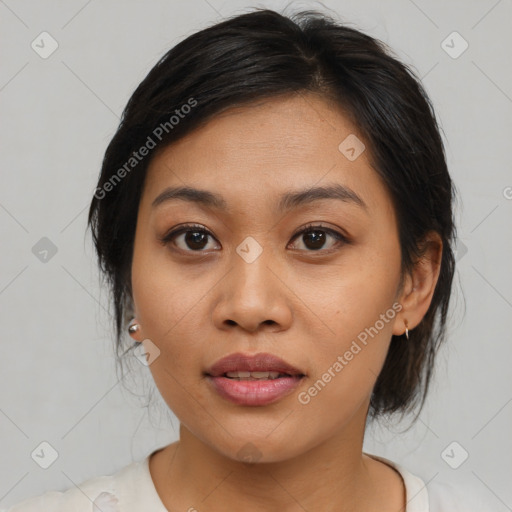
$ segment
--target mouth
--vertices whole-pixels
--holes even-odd
[[[220,376],[227,378],[240,381],[240,380],[249,381],[274,380],[274,379],[292,377],[301,377],[305,375],[301,374],[297,375],[293,375],[286,373],[282,373],[275,371],[260,371],[256,372],[242,371],[236,371],[232,372],[227,372]]]
[[[233,353],[219,360],[206,370],[205,374],[212,377],[224,376],[228,378],[248,380],[259,379],[274,379],[282,377],[280,376],[289,377],[303,376],[306,374],[294,366],[275,355],[267,353],[260,353],[253,355],[249,355],[241,353]]]
[[[238,405],[255,406],[267,405],[278,401],[293,392],[307,375],[302,371],[274,355],[263,353],[252,355],[247,355],[240,353],[236,353],[221,359],[205,372],[208,381],[216,393],[227,400]]]

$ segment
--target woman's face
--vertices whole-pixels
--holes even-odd
[[[132,268],[132,290],[136,317],[141,326],[139,338],[151,340],[161,353],[149,366],[161,395],[185,428],[199,440],[225,456],[235,459],[286,460],[337,436],[349,443],[362,439],[371,391],[384,362],[392,334],[402,334],[404,330],[399,303],[400,251],[396,221],[390,197],[376,172],[372,169],[357,130],[340,111],[313,95],[271,99],[252,106],[227,111],[154,157],[150,164],[139,208]],[[246,354],[271,353],[299,370],[305,376],[286,379],[295,386],[273,403],[236,402],[217,392],[207,371],[221,358],[234,353]],[[217,196],[218,202],[197,201],[183,196],[151,203],[168,188],[189,187]],[[183,225],[192,225],[187,232],[168,237],[166,245],[159,240]],[[322,197],[316,187],[337,188],[338,196]],[[249,386],[221,377],[230,389]],[[301,233],[307,226],[319,226],[310,234]],[[301,192],[297,199],[282,199]]]

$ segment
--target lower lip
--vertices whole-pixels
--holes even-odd
[[[240,380],[232,379],[222,376],[216,377],[208,376],[208,379],[212,384],[217,393],[226,399],[238,405],[257,406],[267,405],[276,402],[294,391],[301,381],[303,377],[283,377],[275,379],[265,380]]]

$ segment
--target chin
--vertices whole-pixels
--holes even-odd
[[[274,463],[281,462],[292,459],[302,454],[306,449],[298,441],[295,437],[289,435],[277,436],[270,439],[267,434],[260,436],[235,436],[224,439],[222,443],[217,443],[210,441],[210,444],[217,453],[234,461],[250,464]],[[289,441],[293,438],[293,444]]]

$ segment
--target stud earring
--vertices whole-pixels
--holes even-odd
[[[139,330],[140,326],[139,324],[135,322],[135,318],[130,324],[128,328],[129,335],[130,334],[134,334]]]
[[[405,335],[407,340],[409,340],[409,335],[408,324],[407,320],[404,320],[405,326]]]

